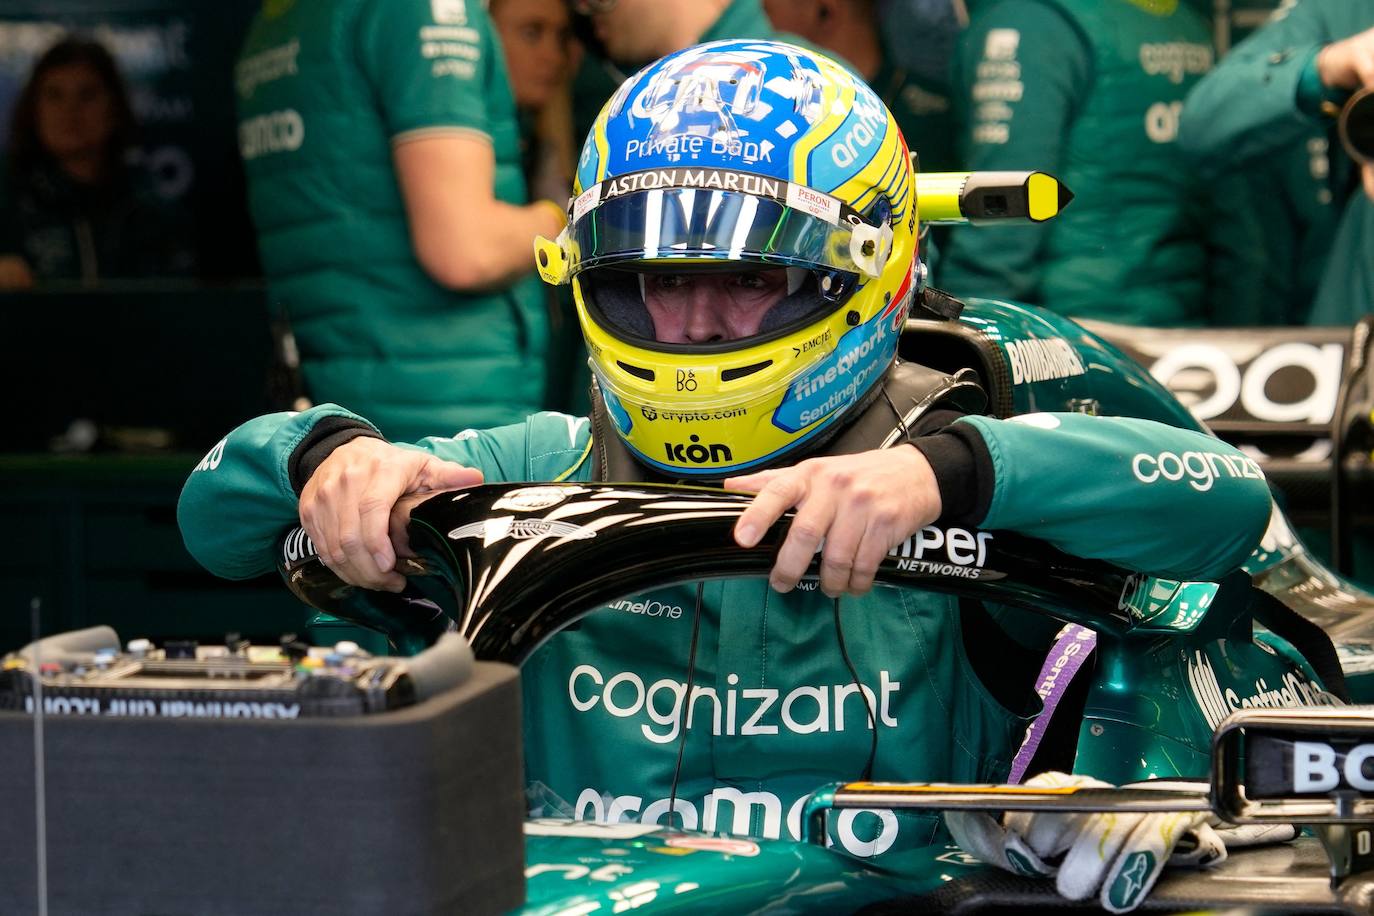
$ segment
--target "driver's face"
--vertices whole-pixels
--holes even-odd
[[[787,273],[785,269],[736,273],[644,274],[644,291],[645,303],[654,324],[656,340],[666,343],[704,343],[736,340],[756,334],[764,315],[787,294]]]

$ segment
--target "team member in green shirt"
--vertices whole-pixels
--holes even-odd
[[[395,565],[410,496],[482,481],[698,481],[758,493],[734,532],[748,546],[788,507],[798,510],[768,581],[743,580],[661,588],[606,605],[542,646],[522,668],[529,787],[573,817],[665,823],[763,836],[797,835],[802,801],[819,783],[861,773],[871,752],[874,778],[1002,780],[1035,700],[1030,688],[1045,646],[1009,632],[1015,616],[932,592],[871,589],[875,568],[891,547],[934,523],[944,546],[921,559],[965,577],[980,567],[978,539],[999,528],[1048,539],[1067,551],[1186,580],[1223,576],[1245,559],[1267,524],[1272,501],[1260,476],[1220,475],[1204,489],[1130,470],[1155,454],[1241,457],[1215,438],[1148,422],[1064,413],[1003,421],[977,415],[981,397],[963,380],[896,359],[898,333],[920,287],[913,175],[896,122],[871,90],[839,64],[791,45],[742,39],[688,48],[647,68],[604,109],[584,147],[569,230],[538,245],[542,276],[572,286],[596,381],[590,419],[542,412],[512,426],[393,445],[360,415],[333,405],[258,418],[234,430],[188,480],[178,511],[188,549],[213,572],[237,578],[272,568],[281,531],[302,522],[323,559],[345,580],[376,589],[404,587]],[[836,817],[834,840],[853,855],[896,854],[938,836],[934,817],[876,810]],[[694,687],[687,688],[683,661],[695,640]],[[801,580],[818,553],[820,582]],[[841,625],[854,675],[834,634]],[[684,741],[680,780],[674,776],[679,741]]]
[[[1333,123],[1323,106],[1337,107],[1355,88],[1374,87],[1374,3],[1369,0],[1300,0],[1244,41],[1191,93],[1184,114],[1180,142],[1200,161],[1214,168],[1244,169],[1253,161],[1283,160],[1311,141],[1314,132],[1330,128]],[[1318,325],[1348,324],[1374,308],[1374,204],[1374,168],[1358,169],[1335,142],[1331,146],[1331,184],[1338,206],[1344,206],[1307,321]],[[1322,245],[1304,245],[1304,270],[1321,269]]]
[[[254,22],[236,69],[240,144],[263,264],[274,297],[285,306],[300,345],[304,378],[312,398],[354,404],[390,435],[404,437],[509,422],[545,405],[547,312],[527,259],[533,237],[560,228],[562,204],[528,204],[519,165],[516,116],[501,49],[483,5],[475,0],[344,0],[327,3],[268,0]]]
[[[1043,306],[1068,315],[1134,324],[1179,325],[1202,323],[1205,274],[1204,230],[1207,204],[1176,144],[1178,115],[1186,91],[1212,66],[1213,54],[1207,20],[1181,0],[987,0],[970,6],[971,21],[955,57],[954,93],[965,167],[980,170],[1044,168],[1058,175],[1077,196],[1061,217],[1035,228],[955,228],[945,257],[936,268],[936,282],[955,293],[1006,298]]]

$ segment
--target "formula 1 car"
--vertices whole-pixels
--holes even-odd
[[[1080,706],[1070,711],[1074,768],[1120,784],[1147,778],[1155,771],[1212,774],[1212,795],[1139,796],[1131,790],[1039,798],[1019,790],[857,785],[818,787],[803,828],[790,842],[718,836],[630,823],[532,820],[526,826],[528,912],[687,911],[709,905],[742,912],[1010,912],[1033,906],[1063,905],[1048,882],[1019,879],[976,863],[958,848],[934,848],[881,869],[824,847],[824,812],[838,808],[1060,806],[1060,810],[1140,810],[1139,805],[1207,807],[1236,822],[1255,817],[1340,822],[1319,838],[1238,853],[1218,870],[1168,872],[1143,906],[1148,911],[1243,907],[1246,912],[1367,912],[1374,888],[1364,871],[1371,833],[1353,825],[1374,819],[1359,793],[1374,788],[1357,763],[1327,789],[1274,784],[1293,779],[1295,731],[1316,731],[1336,761],[1357,759],[1368,716],[1330,717],[1338,696],[1373,697],[1374,599],[1326,568],[1305,549],[1276,502],[1269,530],[1244,571],[1219,584],[1164,581],[1064,555],[1045,544],[1004,532],[979,532],[977,572],[940,560],[946,532],[929,527],[892,551],[879,579],[1014,606],[1093,631],[1096,663]],[[787,519],[752,551],[737,549],[728,532],[747,498],[717,491],[590,484],[487,486],[430,499],[413,512],[411,588],[399,597],[343,587],[313,556],[302,531],[288,538],[282,570],[295,594],[330,614],[382,631],[399,649],[413,651],[455,626],[480,657],[519,664],[540,642],[596,605],[666,581],[765,574]],[[902,357],[978,380],[995,415],[1064,410],[1143,417],[1200,430],[1203,426],[1139,364],[1103,338],[1059,315],[973,299],[958,317],[928,313],[909,322],[902,341]],[[1180,462],[1143,470],[1162,474],[1251,473],[1250,468],[1199,469]],[[1266,751],[1242,754],[1240,737],[1262,726]],[[1261,770],[1245,769],[1254,760],[1287,761]],[[568,519],[596,537],[570,537]]]
[[[1008,604],[1091,628],[1097,635],[1098,663],[1082,713],[1076,763],[1120,781],[1135,778],[1140,766],[1171,766],[1211,775],[1211,793],[1118,789],[1031,793],[1024,787],[931,786],[861,783],[819,787],[805,807],[798,839],[767,841],[644,825],[535,818],[526,823],[526,913],[695,912],[706,906],[751,913],[835,912],[1000,913],[1063,904],[1049,882],[1019,879],[978,863],[953,846],[931,848],[879,867],[825,846],[827,813],[895,807],[1131,811],[1212,810],[1232,822],[1326,823],[1322,837],[1238,853],[1217,870],[1168,872],[1143,906],[1146,912],[1243,907],[1245,912],[1367,913],[1374,894],[1370,849],[1374,783],[1360,767],[1373,752],[1374,714],[1320,706],[1281,711],[1263,707],[1331,701],[1320,675],[1284,648],[1272,631],[1295,632],[1282,604],[1241,572],[1219,585],[1175,584],[1163,588],[1103,563],[1072,558],[1043,543],[1004,532],[981,532],[976,578],[938,561],[943,532],[932,526],[895,548],[879,571],[880,584],[910,585]],[[490,485],[431,498],[411,514],[410,595],[379,595],[344,586],[317,559],[302,531],[289,536],[281,565],[291,590],[319,608],[388,632],[395,641],[428,640],[456,626],[480,658],[519,663],[549,636],[603,601],[667,580],[766,573],[786,528],[781,522],[751,551],[735,547],[730,530],[749,497],[702,489],[601,484]],[[1316,747],[1330,750],[1319,773],[1308,764]],[[1272,632],[1250,638],[1254,620],[1270,625]]]
[[[1064,554],[1046,544],[1003,531],[950,533],[932,525],[893,549],[879,573],[885,587],[915,586],[1046,615],[1091,635],[1097,648],[1078,674],[1084,689],[1055,714],[1071,767],[1118,784],[1160,773],[1210,774],[1210,792],[1139,793],[1130,789],[1047,794],[1015,788],[853,784],[816,786],[793,836],[767,841],[641,824],[530,818],[524,823],[524,886],[498,899],[523,900],[528,913],[696,912],[708,907],[743,913],[916,912],[1001,913],[1062,906],[1050,882],[1016,878],[946,846],[918,850],[874,864],[825,845],[830,826],[859,811],[899,807],[1134,811],[1209,807],[1229,820],[1274,819],[1321,826],[1322,836],[1238,853],[1215,870],[1167,872],[1141,907],[1146,913],[1239,908],[1246,912],[1370,913],[1373,804],[1371,714],[1330,705],[1343,693],[1368,696],[1372,685],[1348,648],[1366,646],[1374,602],[1308,554],[1276,504],[1269,531],[1246,569],[1219,583],[1168,582]],[[461,636],[480,660],[518,664],[548,637],[600,604],[651,586],[706,577],[763,575],[786,532],[786,517],[752,550],[737,548],[730,531],[750,497],[699,488],[526,483],[484,486],[434,496],[413,509],[405,593],[368,592],[342,583],[319,560],[303,530],[284,533],[280,568],[291,591],[326,614],[383,633],[401,655]],[[419,770],[450,803],[457,785],[480,797],[494,746],[520,748],[516,716],[482,726],[511,732],[486,743],[460,728],[446,731],[445,754],[409,753],[441,742],[399,742],[423,717],[428,702],[336,728],[266,721],[251,732],[216,722],[159,727],[159,743],[135,740],[159,724],[103,715],[79,731],[76,723],[51,721],[52,753],[76,751],[83,766],[116,746],[127,754],[104,770],[131,781],[127,758],[161,766],[136,799],[172,797],[190,735],[227,774],[213,831],[191,826],[156,850],[256,850],[263,844],[219,836],[266,772],[292,801],[309,792],[313,778],[329,789],[365,770],[414,817],[424,812],[404,783]],[[1099,336],[1052,314],[975,299],[958,316],[931,311],[909,322],[901,345],[904,357],[979,381],[996,416],[1058,409],[1139,416],[1197,429],[1201,425],[1141,367]],[[349,820],[369,842],[345,851],[353,870],[365,876],[384,858],[376,834],[402,822],[399,809],[369,820],[308,800],[297,813],[317,812],[315,832],[283,831],[315,847]],[[104,802],[109,782],[92,781],[59,826],[77,864],[99,851],[86,838],[120,821],[89,814]],[[21,713],[0,713],[0,739],[9,740],[15,810],[24,802],[28,750],[44,744]],[[397,828],[385,845],[404,885],[408,858],[430,867],[431,848]],[[1161,458],[1140,473],[1179,474],[1254,473],[1250,465],[1194,466]],[[518,825],[531,808],[510,778],[509,819],[518,861]],[[414,872],[478,874],[477,863],[453,861]],[[123,907],[117,895],[108,908],[67,908],[72,912],[165,911],[169,907]],[[192,912],[260,912],[219,902]],[[289,894],[304,878],[272,884],[272,893]],[[152,835],[132,831],[124,858]],[[340,899],[333,911],[376,912]],[[1344,669],[1327,633],[1347,650]],[[143,812],[143,800],[118,810]]]

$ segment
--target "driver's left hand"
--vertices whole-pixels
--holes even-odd
[[[924,455],[915,447],[906,445],[840,456],[809,459],[794,466],[724,480],[725,488],[758,494],[735,525],[735,540],[744,548],[756,545],[766,530],[790,508],[798,510],[769,577],[771,586],[782,593],[795,587],[817,552],[821,552],[820,586],[827,595],[862,594],[871,589],[878,565],[891,548],[940,516],[941,501],[934,473]]]
[[[1095,813],[1008,812],[999,819],[983,811],[946,811],[945,822],[958,846],[980,860],[1023,876],[1055,878],[1058,892],[1068,900],[1084,900],[1096,895],[1101,908],[1117,914],[1134,910],[1145,899],[1166,866],[1205,867],[1225,861],[1228,849],[1289,841],[1297,834],[1292,824],[1225,825],[1209,812]],[[1083,775],[1050,771],[1030,778],[1025,785],[1052,788],[1110,787],[1108,783]],[[1149,780],[1130,784],[1134,787],[1164,790],[1190,788],[1202,791],[1207,783],[1195,780]]]

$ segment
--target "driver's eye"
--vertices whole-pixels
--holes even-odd
[[[756,274],[739,274],[734,279],[734,283],[737,287],[749,290],[761,290],[765,288],[766,284],[763,278]]]
[[[688,281],[686,277],[682,275],[666,274],[655,275],[653,282],[656,288],[663,291],[676,290],[680,289],[686,286]]]

